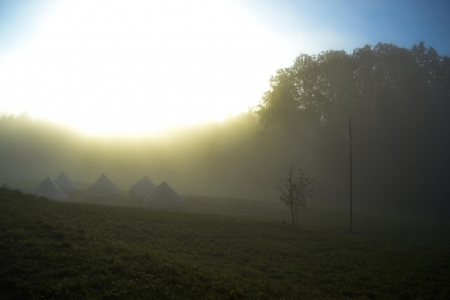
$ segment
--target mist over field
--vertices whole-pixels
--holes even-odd
[[[33,119],[24,113],[19,116],[3,115],[0,120],[0,181],[29,191],[49,175],[52,179],[63,172],[85,189],[104,173],[124,192],[146,175],[157,184],[166,181],[182,195],[208,196],[279,201],[275,185],[293,159],[315,181],[313,201],[323,202],[335,205],[348,205],[350,190],[350,143],[352,150],[352,189],[355,209],[372,207],[446,215],[450,214],[448,196],[450,136],[448,116],[450,112],[450,58],[439,54],[433,47],[420,42],[409,48],[383,43],[355,48],[351,54],[341,50],[328,50],[316,55],[300,54],[290,67],[278,69],[270,80],[270,88],[264,92],[258,105],[237,116],[230,116],[222,122],[212,121],[197,125],[181,126],[152,135],[110,135],[86,134],[67,127],[39,119]],[[126,126],[130,119],[122,119],[122,113],[112,114],[116,124]],[[341,137],[349,135],[350,117],[352,121],[351,143]],[[193,107],[195,114],[202,109]],[[81,123],[84,116],[79,114]]]
[[[349,145],[340,139],[352,117],[353,193],[355,210],[366,206],[400,210],[449,214],[448,196],[450,136],[450,79],[449,40],[445,31],[449,24],[447,3],[376,3],[308,3],[304,1],[261,2],[235,1],[218,3],[171,1],[165,2],[61,1],[0,2],[0,100],[0,181],[30,191],[48,175],[53,179],[63,172],[85,189],[104,173],[124,192],[145,175],[157,183],[167,180],[180,194],[280,201],[274,185],[293,159],[315,182],[313,201],[337,205],[348,205],[350,190]]]
[[[223,123],[210,123],[166,132],[164,135],[145,137],[106,137],[85,135],[69,128],[43,121],[32,120],[24,114],[16,118],[4,116],[1,120],[0,130],[2,147],[1,158],[1,177],[3,182],[14,183],[31,188],[31,182],[39,182],[49,175],[53,179],[64,171],[73,180],[85,188],[93,182],[103,173],[125,191],[145,175],[149,176],[155,183],[167,181],[183,195],[202,195],[270,199],[276,197],[273,187],[276,178],[291,158],[278,153],[275,141],[266,139],[259,134],[257,119],[253,114],[249,113],[229,119]]]
[[[91,184],[104,172],[121,190],[126,191],[144,176],[149,176],[156,184],[167,180],[180,194],[187,195],[215,196],[278,201],[278,194],[274,187],[278,177],[283,175],[287,165],[294,159],[298,160],[301,167],[317,180],[315,201],[325,200],[340,204],[348,200],[348,171],[346,163],[340,167],[330,158],[321,157],[315,144],[315,132],[312,128],[300,142],[286,133],[272,135],[261,128],[255,115],[250,112],[220,123],[212,123],[176,130],[160,136],[146,137],[104,137],[84,135],[73,130],[43,121],[34,121],[25,115],[16,118],[4,116],[1,120],[0,135],[2,147],[0,179],[12,186],[22,187],[29,191],[47,176],[54,179],[63,171],[73,180],[85,188]],[[340,144],[340,134],[335,137],[337,145],[336,154],[345,160],[348,155],[348,146]]]
[[[293,160],[315,180],[313,201],[347,206],[349,197],[349,145],[341,139],[348,128],[349,116],[352,116],[353,182],[354,209],[378,208],[449,215],[447,183],[449,178],[448,137],[449,57],[439,56],[435,50],[421,43],[409,49],[379,43],[374,47],[366,46],[348,54],[343,51],[326,51],[316,56],[300,55],[291,67],[279,70],[271,79],[271,89],[266,92],[257,108],[224,121],[182,127],[151,136],[104,136],[83,134],[70,128],[40,120],[33,120],[25,113],[17,117],[3,116],[0,120],[0,178],[9,184],[29,191],[38,183],[48,176],[54,179],[62,171],[85,189],[104,173],[123,191],[129,190],[132,185],[146,175],[157,184],[165,180],[182,195],[208,196],[279,201],[275,183]]]

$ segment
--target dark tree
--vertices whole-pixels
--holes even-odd
[[[450,150],[450,67],[450,59],[446,56],[442,57],[431,47],[426,48],[423,41],[410,49],[379,43],[373,47],[368,45],[354,50],[351,55],[341,51],[328,51],[315,55],[300,55],[291,67],[280,70],[270,80],[271,87],[264,95],[256,112],[261,124],[268,130],[277,129],[290,133],[291,139],[296,141],[295,147],[301,146],[298,151],[314,153],[314,162],[321,162],[327,167],[326,171],[316,163],[314,171],[328,177],[328,181],[321,181],[325,186],[319,190],[330,191],[326,198],[335,197],[340,188],[337,178],[328,174],[345,174],[347,167],[347,156],[340,151],[339,132],[350,114],[358,126],[357,140],[354,145],[355,159],[355,197],[361,196],[381,204],[408,206],[419,209],[425,200],[428,204],[443,204],[448,195],[444,184],[450,180],[450,158],[447,154]]]
[[[314,179],[310,179],[305,171],[304,173],[300,168],[297,172],[297,165],[294,160],[288,167],[284,176],[278,179],[277,183],[276,188],[281,194],[280,199],[283,204],[290,207],[290,211],[292,220],[292,226],[298,226],[299,212],[306,209],[306,202],[308,198],[312,197]]]

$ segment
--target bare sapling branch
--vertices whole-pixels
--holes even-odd
[[[303,172],[300,168],[297,172],[297,165],[294,159],[286,170],[284,176],[279,178],[276,184],[276,189],[282,194],[279,198],[282,203],[290,207],[292,222],[292,226],[298,226],[299,212],[306,209],[306,203],[307,199],[312,197],[314,185],[314,178],[309,178],[307,172]]]

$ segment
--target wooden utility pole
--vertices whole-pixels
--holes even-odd
[[[351,116],[349,116],[349,136],[350,154],[350,233],[352,233],[352,133],[351,120]]]
[[[353,131],[352,127],[351,120],[351,115],[349,115],[349,123],[348,132],[346,129],[348,129],[344,127],[342,133],[343,133],[342,138],[342,142],[349,143],[349,148],[350,158],[349,162],[350,166],[350,173],[349,171],[350,177],[350,223],[349,232],[351,233],[353,232],[352,225],[352,174],[352,129]]]

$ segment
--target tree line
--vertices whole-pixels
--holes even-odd
[[[448,197],[447,184],[450,178],[450,159],[448,155],[450,148],[450,59],[446,56],[440,56],[435,49],[421,42],[409,49],[390,44],[379,43],[373,47],[368,45],[356,49],[350,54],[332,50],[313,55],[302,54],[296,58],[292,66],[277,71],[270,81],[270,89],[263,96],[256,113],[267,134],[274,136],[289,133],[287,139],[295,139],[298,144],[310,145],[310,131],[314,132],[314,146],[317,155],[328,162],[330,170],[341,170],[343,177],[348,164],[348,156],[343,154],[339,138],[342,127],[346,126],[349,114],[357,131],[353,133],[354,141],[355,189],[359,197],[389,204],[417,207],[431,205],[450,207],[445,202]],[[307,162],[308,157],[302,159]]]

